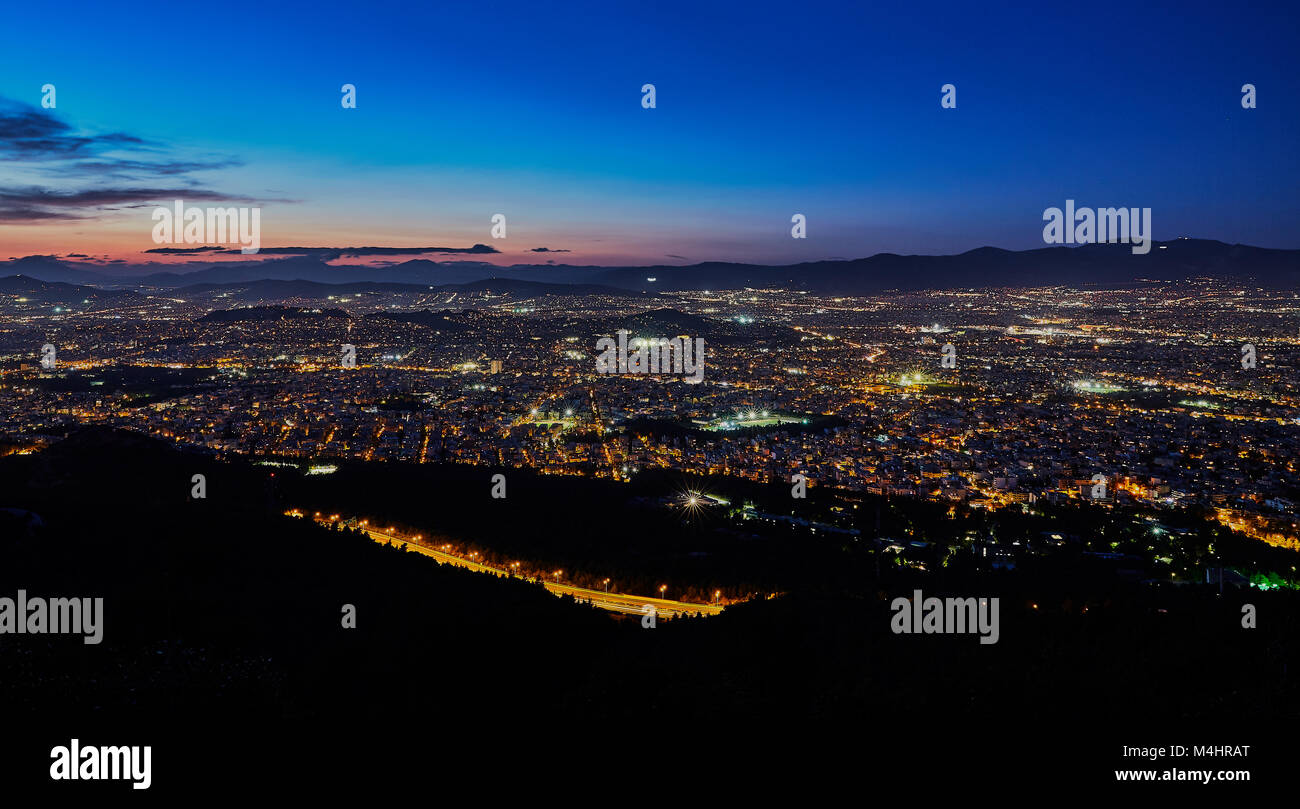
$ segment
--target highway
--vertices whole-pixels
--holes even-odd
[[[725,608],[721,605],[697,604],[647,596],[607,592],[551,581],[541,580],[546,589],[557,596],[569,595],[581,602],[586,602],[603,609],[628,614],[645,615],[645,605],[652,605],[658,617],[666,619],[683,615],[717,615]],[[477,572],[498,576],[505,576],[537,582],[537,578],[518,574],[430,547],[415,541],[404,539],[394,534],[362,526],[371,539],[380,543],[390,543],[433,558],[441,564],[447,564]]]

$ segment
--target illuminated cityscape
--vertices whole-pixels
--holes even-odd
[[[775,483],[801,473],[815,486],[987,508],[1076,500],[1167,509],[1206,507],[1225,525],[1271,544],[1297,549],[1297,444],[1300,440],[1300,300],[1293,294],[1206,282],[1137,284],[1128,289],[1053,288],[937,291],[848,298],[752,289],[662,294],[654,299],[448,291],[347,294],[247,303],[246,289],[130,291],[103,300],[58,302],[11,292],[3,297],[3,436],[11,451],[29,451],[71,425],[96,424],[138,431],[216,454],[290,458],[318,464],[340,459],[477,464],[624,480],[650,467]],[[593,343],[623,326],[682,330],[710,323],[705,379],[698,386],[671,376],[601,375],[594,373]],[[35,349],[47,341],[58,346],[58,368],[42,370]],[[339,346],[356,344],[356,368],[340,367]],[[1259,364],[1243,369],[1240,346],[1258,345]],[[940,346],[955,347],[956,368],[943,368]],[[1106,478],[1107,494],[1093,497],[1094,474]]]
[[[155,14],[72,0],[58,5],[7,3],[0,36],[0,801],[57,805],[142,793],[178,803],[419,795],[625,803],[629,794],[662,804],[774,802],[788,779],[801,806],[844,794],[940,802],[1149,799],[1132,781],[1182,782],[1219,801],[1281,796],[1294,786],[1300,694],[1300,117],[1296,3],[1195,4],[747,3],[171,3]]]

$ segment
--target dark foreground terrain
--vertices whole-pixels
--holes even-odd
[[[654,629],[552,596],[535,584],[471,573],[282,514],[303,485],[273,468],[220,463],[126,434],[86,429],[38,454],[0,458],[1,507],[35,513],[0,512],[0,594],[105,598],[103,643],[85,646],[80,636],[0,635],[1,780],[12,795],[29,788],[91,796],[132,792],[126,783],[51,783],[49,748],[69,742],[153,745],[153,794],[293,794],[354,786],[385,794],[468,785],[486,795],[513,785],[547,799],[620,800],[633,783],[681,803],[706,799],[697,782],[724,786],[738,773],[760,789],[770,780],[795,781],[814,799],[837,782],[866,791],[885,783],[928,797],[979,787],[1044,796],[1084,790],[1241,790],[1241,785],[1115,785],[1115,768],[1170,767],[1120,756],[1122,746],[1251,745],[1248,758],[1179,761],[1183,768],[1252,770],[1253,787],[1287,785],[1294,751],[1299,600],[1294,592],[1210,587],[1155,587],[1103,577],[1034,577],[1032,573],[884,568],[827,572],[820,585],[804,563],[794,564],[783,596],[735,605],[716,618],[662,622]],[[895,635],[890,630],[890,600],[915,588],[934,595],[997,596],[1002,602],[999,643],[982,646],[975,635]],[[586,538],[591,515],[575,505],[567,522],[527,498],[525,478],[514,500],[473,502],[452,486],[401,512],[490,510],[504,548],[531,532]],[[612,527],[599,557],[610,565],[664,562]],[[780,577],[789,549],[759,543],[772,570],[746,570],[743,581]],[[189,498],[194,473],[207,475],[207,499]],[[1242,604],[1258,608],[1258,629],[1241,628]],[[357,628],[341,627],[342,605],[356,605]],[[613,794],[596,787],[612,779],[624,786]]]

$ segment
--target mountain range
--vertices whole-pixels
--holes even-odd
[[[1300,286],[1300,250],[1272,249],[1207,240],[1183,238],[1153,244],[1149,254],[1135,255],[1128,244],[1096,244],[1073,247],[1048,247],[1019,251],[983,247],[955,255],[901,255],[884,253],[853,260],[828,260],[781,266],[719,262],[629,267],[558,265],[494,265],[480,262],[413,260],[385,266],[331,265],[314,256],[207,263],[189,272],[165,271],[139,275],[140,266],[64,262],[48,256],[31,256],[0,263],[0,276],[22,275],[48,282],[63,282],[101,287],[171,289],[209,285],[245,286],[268,281],[299,281],[317,284],[400,284],[451,289],[467,283],[491,292],[493,283],[509,294],[634,294],[672,291],[750,288],[786,288],[822,294],[867,294],[893,290],[1116,284],[1144,281],[1176,281],[1199,277],[1246,278],[1267,287]],[[507,281],[545,285],[531,289]]]

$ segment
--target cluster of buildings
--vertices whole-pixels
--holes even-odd
[[[97,423],[133,429],[220,454],[428,463],[447,462],[529,467],[545,473],[627,478],[651,466],[775,482],[802,473],[814,485],[988,507],[1067,499],[1157,507],[1205,506],[1231,527],[1277,545],[1297,547],[1300,431],[1300,304],[1295,295],[1204,283],[1099,290],[1050,288],[909,293],[866,298],[830,298],[772,290],[682,293],[648,302],[602,296],[465,296],[445,309],[400,310],[379,294],[327,302],[295,300],[285,317],[208,316],[214,301],[144,297],[127,309],[116,299],[69,313],[13,305],[0,336],[0,435],[20,451],[76,424]],[[703,381],[694,385],[678,376],[597,374],[595,342],[624,323],[650,322],[673,333],[697,333],[708,345]],[[36,348],[48,341],[59,347],[60,364],[52,371],[33,364]],[[343,344],[356,346],[355,368],[339,360]],[[1254,346],[1257,364],[1243,367],[1241,345]]]

